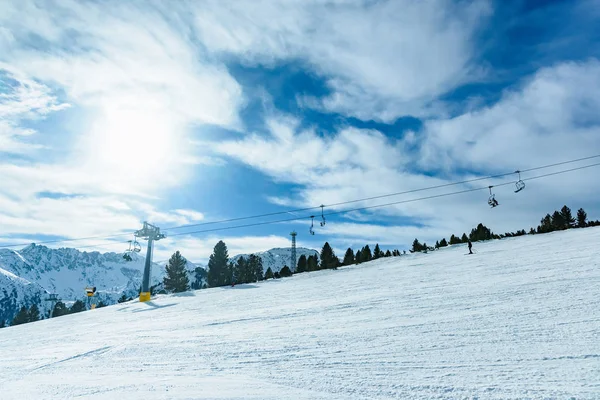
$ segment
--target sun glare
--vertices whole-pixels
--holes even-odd
[[[180,139],[180,134],[177,126],[169,121],[168,117],[163,114],[134,109],[112,109],[107,111],[92,132],[90,142],[90,160],[97,172],[117,182],[129,182],[133,184],[137,181],[142,180],[146,182],[159,179],[167,174],[177,162]]]

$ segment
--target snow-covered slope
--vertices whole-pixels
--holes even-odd
[[[45,398],[210,399],[438,399],[598,398],[600,391],[598,372],[600,365],[600,254],[596,251],[600,238],[599,227],[474,244],[477,254],[467,256],[463,244],[428,253],[385,258],[351,267],[301,274],[278,280],[159,297],[148,303],[131,302],[29,324],[0,329],[0,386],[3,399]]]
[[[265,273],[269,267],[274,272],[278,272],[286,265],[291,268],[291,248],[274,248],[268,251],[253,253],[262,259],[263,269]],[[308,256],[311,255],[319,255],[318,251],[312,249],[302,248],[300,247],[296,249],[297,259],[302,255]],[[240,257],[248,258],[250,254],[238,254],[229,260],[235,264]]]

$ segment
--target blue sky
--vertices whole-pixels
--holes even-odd
[[[600,154],[600,1],[568,1],[360,1],[309,0],[156,2],[30,1],[0,3],[0,243],[13,244],[133,232],[145,220],[165,228],[355,200]],[[378,243],[384,248],[408,249],[415,236],[427,243],[467,231],[482,222],[498,233],[536,226],[545,214],[566,204],[575,209],[583,206],[592,218],[599,218],[597,168],[531,181],[523,192],[515,195],[508,186],[494,189],[502,207],[489,209],[486,190],[333,216],[310,236],[310,220],[187,235],[183,233],[222,225],[167,230],[179,234],[159,242],[154,256],[162,260],[178,249],[193,261],[205,261],[217,240],[224,239],[233,255],[289,245],[289,231],[297,230],[299,246],[318,248],[328,240],[340,254],[346,248]],[[476,184],[326,208],[326,212],[385,203],[491,184]],[[124,237],[55,244],[102,251],[122,251]],[[310,212],[278,215],[274,219],[310,216]]]

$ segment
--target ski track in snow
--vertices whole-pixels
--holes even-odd
[[[46,398],[209,399],[445,399],[600,398],[600,257],[596,251],[600,236],[600,227],[473,244],[478,254],[466,255],[463,244],[431,253],[400,256],[330,271],[299,274],[291,278],[159,297],[147,303],[131,302],[0,330],[0,391],[2,399]]]

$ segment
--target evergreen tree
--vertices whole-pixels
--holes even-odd
[[[280,273],[281,272],[277,271],[273,274],[274,279],[280,279],[281,277]]]
[[[308,271],[307,260],[306,256],[304,254],[299,257],[298,262],[296,273],[301,273],[306,272]]]
[[[470,236],[469,236],[471,241],[482,241],[489,240],[494,238],[494,235],[489,228],[488,228],[481,223],[479,223],[477,227],[471,231]]]
[[[550,232],[553,230],[552,217],[548,214],[540,221],[540,224],[537,229],[538,234],[539,233],[545,233]]]
[[[264,280],[264,270],[261,257],[254,254],[250,254],[248,262],[248,270],[249,274],[250,282],[255,282]]]
[[[34,322],[39,320],[40,318],[40,314],[39,309],[36,304],[33,304],[30,308],[28,312],[28,322]]]
[[[440,242],[440,247],[447,247],[448,245],[448,244],[445,238],[443,238]]]
[[[307,260],[307,270],[310,272],[315,271],[319,269],[317,256],[315,255],[310,255]]]
[[[391,257],[392,255],[389,249],[385,252],[384,257]]]
[[[572,216],[572,213],[570,208],[565,205],[564,205],[561,210],[560,212],[564,223],[564,228],[567,229],[571,228],[576,225],[575,224],[575,220]]]
[[[348,248],[344,256],[343,260],[342,265],[350,265],[355,263],[355,256],[354,252],[352,248]]]
[[[469,239],[466,234],[467,233],[463,233],[462,238],[461,236],[461,241],[462,243],[466,243],[470,240]]]
[[[11,327],[12,326],[23,324],[29,322],[29,312],[27,307],[24,306],[23,305],[17,314],[14,318],[11,323]]]
[[[5,320],[1,319],[3,320],[0,320],[0,329],[5,327],[6,325],[6,324]]]
[[[202,289],[203,287],[203,281],[206,281],[207,279],[208,274],[206,270],[202,267],[196,267],[194,270],[194,281],[191,285],[191,289],[195,290]]]
[[[333,269],[337,268],[340,260],[336,257],[335,253],[331,247],[328,242],[325,242],[320,254],[321,266],[322,269]]]
[[[587,216],[587,215],[583,208],[580,208],[577,212],[577,226],[581,228],[586,227],[587,223],[586,224]]]
[[[80,300],[76,300],[69,310],[69,313],[74,313],[81,312],[86,310],[86,307],[84,302]]]
[[[127,297],[126,296],[124,292],[121,297],[117,300],[118,303],[122,303],[128,301]]]
[[[239,284],[248,283],[247,270],[248,261],[243,257],[239,257],[236,263],[233,268],[233,273],[232,282]]]
[[[359,263],[363,262],[362,257],[362,253],[360,249],[356,251],[355,258],[355,263],[359,264]]]
[[[208,283],[210,287],[224,286],[231,284],[231,269],[229,265],[229,258],[226,244],[221,239],[215,246],[208,263]]]
[[[273,279],[274,277],[274,275],[272,271],[271,267],[268,267],[267,272],[266,270],[264,278],[267,279]]]
[[[288,277],[292,276],[292,273],[289,267],[286,265],[280,270],[279,275],[282,277]]]
[[[367,262],[372,260],[372,253],[368,244],[362,249],[361,253],[361,257],[363,262]]]
[[[69,314],[69,310],[63,302],[59,301],[55,304],[52,314],[52,317],[57,317]]]
[[[186,269],[187,260],[181,256],[180,252],[176,251],[170,258],[165,270],[166,273],[163,279],[164,289],[169,292],[177,293],[189,290],[189,280]]]
[[[439,241],[436,241],[435,245],[434,246],[435,249],[439,249],[440,246]]]
[[[557,230],[564,229],[566,222],[563,217],[563,216],[559,211],[555,211],[552,216],[552,226],[553,230]]]
[[[530,234],[535,234],[536,232],[534,228],[532,227],[531,226],[529,233]]]
[[[417,238],[414,239],[412,247],[412,252],[418,252],[423,250],[424,248],[424,246],[419,242]]]
[[[384,255],[384,254],[377,243],[374,249],[373,254],[373,259],[377,259],[383,257]]]
[[[460,244],[461,242],[459,238],[457,238],[453,233],[450,238],[450,242],[448,243],[451,245]]]

